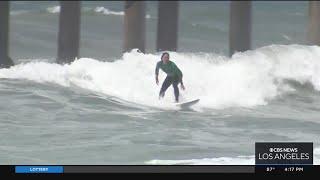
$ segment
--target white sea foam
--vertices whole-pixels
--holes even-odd
[[[100,6],[98,8],[97,6],[94,10],[95,12],[104,14],[105,15],[114,15],[123,16],[125,15],[124,11],[114,11],[110,10],[107,8]],[[147,19],[151,18],[151,17],[148,13],[146,16]]]
[[[124,11],[112,11],[104,7],[96,7],[94,10],[95,12],[100,13],[107,15],[118,15],[122,16],[124,15]]]
[[[250,107],[268,104],[269,100],[277,98],[278,95],[294,91],[295,89],[288,84],[285,80],[291,80],[301,84],[309,82],[318,92],[320,89],[320,48],[316,46],[290,45],[273,45],[255,50],[236,54],[231,58],[226,57],[213,54],[171,53],[171,60],[175,62],[182,71],[184,75],[184,82],[186,87],[186,91],[181,91],[181,100],[197,98],[201,99],[197,106],[202,107],[219,109],[229,107]],[[55,83],[65,86],[75,85],[84,88],[101,93],[114,96],[127,101],[144,105],[157,107],[162,106],[166,107],[174,101],[173,88],[169,88],[163,101],[158,101],[158,92],[161,86],[157,86],[154,79],[154,73],[156,62],[159,61],[160,54],[145,54],[134,52],[125,53],[122,58],[113,62],[104,62],[89,58],[81,58],[68,65],[53,64],[45,62],[32,62],[14,66],[9,69],[0,69],[0,78],[9,78],[26,79],[42,83]],[[162,82],[165,77],[165,73],[160,73],[160,81]]]
[[[52,6],[54,7],[49,7],[47,8],[47,12],[55,14],[55,13],[59,13],[60,11],[60,6]]]

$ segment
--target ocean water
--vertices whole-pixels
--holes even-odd
[[[155,51],[157,12],[157,2],[147,2],[146,20],[147,24],[147,52],[144,54],[133,51],[122,54],[123,2],[83,2],[81,32],[81,46],[79,59],[70,64],[62,65],[54,63],[57,47],[58,16],[60,9],[58,2],[34,2],[20,1],[11,3],[10,30],[10,55],[17,64],[9,69],[0,69],[0,164],[236,164],[254,164],[254,142],[275,141],[305,141],[314,143],[314,164],[320,164],[320,107],[320,46],[305,46],[308,2],[253,2],[253,19],[252,50],[228,57],[228,2],[181,2],[180,13],[178,52],[171,52],[171,58],[183,71],[186,90],[181,92],[181,100],[200,98],[200,102],[189,110],[181,109],[173,105],[173,88],[169,88],[164,99],[160,102],[157,97],[160,88],[154,81],[154,68],[161,55]],[[164,80],[166,74],[160,73],[160,82]]]
[[[39,2],[17,1],[11,2],[10,41],[10,52],[12,57],[18,62],[23,62],[35,59],[55,59],[57,52],[57,40],[59,13],[60,8],[58,1]],[[207,52],[228,55],[229,15],[229,2],[187,1],[180,3],[178,49],[179,52]],[[82,1],[80,56],[85,57],[96,58],[111,61],[122,56],[123,38],[123,23],[124,11],[123,13],[124,2],[118,1]],[[274,44],[305,44],[308,12],[308,2],[261,2],[253,2],[252,15],[252,49]],[[146,13],[146,52],[155,54],[157,25],[157,2],[148,1]]]

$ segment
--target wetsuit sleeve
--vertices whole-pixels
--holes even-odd
[[[157,77],[159,73],[160,63],[159,61],[156,65],[155,72],[155,74]]]
[[[182,71],[178,68],[176,64],[174,62],[174,66],[177,74],[180,82],[183,84],[182,79],[183,75]]]
[[[178,71],[179,73],[178,74],[180,82],[183,84],[182,77],[183,79],[183,75],[180,69],[178,67]]]

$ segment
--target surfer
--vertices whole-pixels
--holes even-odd
[[[179,102],[179,91],[178,84],[181,83],[181,87],[184,91],[185,89],[182,79],[183,75],[181,71],[176,65],[175,63],[169,60],[169,53],[165,52],[164,52],[161,57],[161,60],[156,64],[155,75],[156,83],[158,86],[159,82],[158,78],[159,70],[160,69],[166,73],[167,75],[162,85],[161,89],[159,93],[159,99],[164,97],[165,93],[165,92],[170,85],[172,84],[172,85],[174,89],[175,101],[178,102]]]

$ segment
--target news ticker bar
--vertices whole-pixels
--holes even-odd
[[[313,172],[320,173],[320,166],[316,165],[295,165],[289,164],[291,165],[118,165],[114,166],[112,165],[100,166],[96,165],[84,166],[77,165],[77,166],[70,165],[60,166],[55,165],[51,166],[46,166],[42,165],[36,166],[37,165],[27,166],[6,166],[4,165],[0,166],[0,174],[54,174],[77,173],[266,173],[270,174],[275,173],[308,173]]]
[[[10,171],[14,173],[74,173],[255,173],[255,166],[251,166],[247,165],[243,166],[234,165],[230,166],[224,165],[220,166],[216,165],[160,165],[119,165],[111,166],[113,165],[100,166],[96,165],[84,166],[76,166],[69,165],[65,166],[12,166]]]
[[[46,165],[24,166],[23,165],[17,166],[13,166],[14,170],[13,172],[18,174],[21,173],[92,173],[291,173],[320,172],[319,166],[313,166],[313,142],[255,142],[255,165],[115,165],[99,166],[95,165],[91,166],[54,165],[56,166],[51,165],[47,166]],[[8,170],[12,173],[12,169]]]

